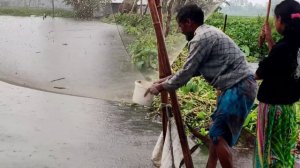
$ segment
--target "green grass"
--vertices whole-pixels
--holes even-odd
[[[52,16],[52,11],[51,9],[35,8],[14,8],[4,7],[0,7],[0,15],[20,16],[29,16],[33,15],[38,16],[43,16],[45,13],[48,17],[51,16]],[[62,9],[55,9],[54,14],[55,17],[64,17],[69,18],[74,17],[74,13],[75,12]]]

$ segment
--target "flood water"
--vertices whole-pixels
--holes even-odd
[[[143,78],[142,74],[133,68],[129,57],[120,38],[120,27],[103,23],[99,21],[80,21],[71,19],[53,18],[48,18],[44,20],[40,17],[20,17],[0,16],[0,80],[19,85],[36,89],[59,93],[110,100],[125,101],[130,101],[134,86],[134,81]]]

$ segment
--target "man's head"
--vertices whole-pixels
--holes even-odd
[[[201,8],[194,4],[190,4],[192,5],[187,5],[182,7],[179,11],[176,17],[177,22],[180,28],[182,33],[185,35],[187,40],[190,41],[194,37],[194,33],[197,28],[202,25],[203,25],[204,19],[204,14]]]

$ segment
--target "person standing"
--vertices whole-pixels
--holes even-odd
[[[262,80],[257,97],[259,101],[257,123],[256,159],[255,168],[262,168],[274,167],[283,168],[294,168],[295,158],[292,153],[293,150],[296,146],[297,135],[296,112],[295,102],[299,101],[300,91],[300,48],[300,4],[294,0],[284,0],[275,7],[275,27],[278,33],[284,37],[276,43],[273,41],[269,24],[265,24],[262,30],[261,35],[265,37],[269,50],[268,57],[261,61],[256,72],[256,79],[260,79]]]
[[[181,8],[178,13],[176,19],[181,31],[186,37],[188,41],[189,55],[182,69],[173,75],[160,80],[156,82],[146,91],[145,96],[149,93],[156,95],[165,90],[169,91],[178,89],[189,81],[192,77],[199,76],[203,76],[209,84],[222,92],[218,98],[218,103],[216,109],[212,115],[213,124],[210,128],[209,133],[210,138],[209,155],[207,166],[209,168],[215,168],[219,159],[223,168],[232,168],[233,166],[231,147],[236,144],[238,139],[244,122],[252,106],[256,96],[257,85],[252,72],[247,64],[244,53],[240,49],[231,39],[220,30],[212,26],[204,25],[204,14],[201,8],[196,5],[186,5]]]

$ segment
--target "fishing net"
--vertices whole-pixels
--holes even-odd
[[[43,9],[43,14],[33,13],[28,17],[0,16],[1,40],[1,66],[0,76],[1,80],[15,84],[40,90],[86,97],[97,98],[118,101],[131,101],[134,85],[134,81],[143,79],[153,81],[158,78],[158,72],[156,40],[153,26],[146,0],[91,0],[87,1],[69,0],[55,0],[54,3],[34,0],[24,6],[28,7]],[[170,62],[173,63],[178,57],[187,43],[184,36],[179,31],[175,19],[176,13],[184,4],[196,3],[203,8],[206,18],[217,10],[226,13],[226,11],[236,11],[235,0],[229,1],[229,4],[218,0],[163,0],[162,5],[164,33],[169,30],[165,38],[166,45]],[[18,7],[23,6],[15,0],[1,5]],[[73,12],[78,19],[60,17],[67,12]],[[52,15],[52,7],[54,7],[54,19]],[[265,9],[261,15],[265,15]],[[85,19],[92,17],[95,19]]]

